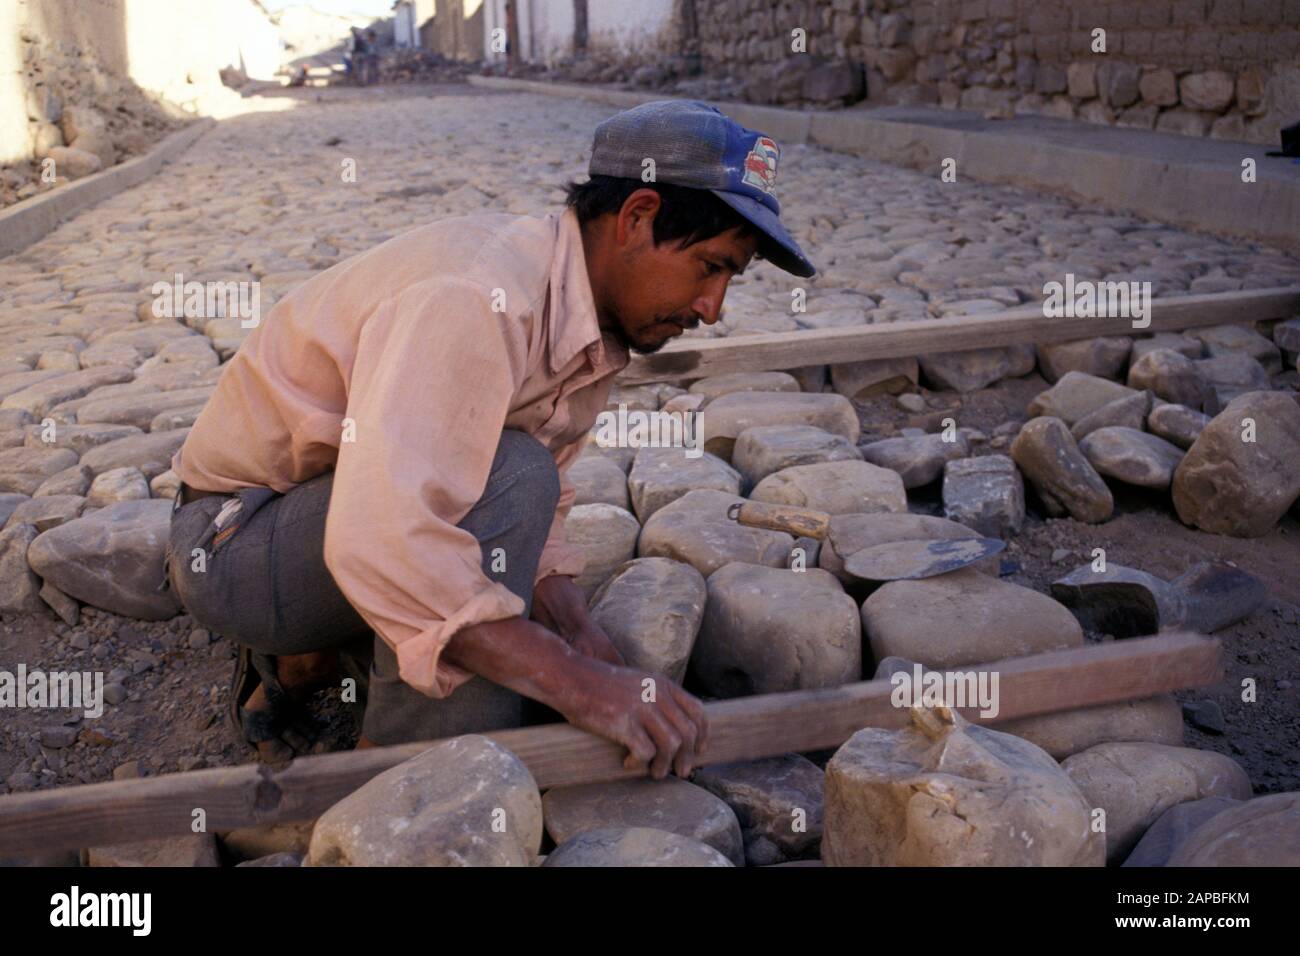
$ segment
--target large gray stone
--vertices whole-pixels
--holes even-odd
[[[902,479],[896,472],[864,461],[844,460],[789,467],[766,477],[754,488],[750,496],[755,501],[804,507],[833,514],[888,512],[904,513],[907,509],[907,496]]]
[[[0,610],[11,613],[41,613],[45,608],[39,596],[41,581],[30,569],[27,558],[29,546],[39,533],[35,526],[25,523],[15,523],[0,531]]]
[[[1205,348],[1201,342],[1182,333],[1159,332],[1148,338],[1134,340],[1132,344],[1131,362],[1135,362],[1148,352],[1157,349],[1172,349],[1191,359],[1203,358]]]
[[[608,504],[630,511],[631,506],[627,488],[627,475],[617,463],[602,456],[585,455],[573,463],[566,472],[567,479],[575,488],[574,505]]]
[[[683,680],[701,623],[708,592],[703,576],[690,565],[664,558],[638,558],[619,567],[592,597],[590,614],[592,621],[602,628],[630,667],[663,674],[679,684]]]
[[[1232,353],[1242,353],[1258,361],[1268,373],[1273,374],[1282,371],[1281,354],[1278,345],[1248,327],[1239,325],[1223,325],[1188,330],[1187,335],[1200,341],[1205,345],[1207,354],[1211,357]]]
[[[1115,865],[1124,860],[1149,826],[1170,806],[1215,795],[1247,800],[1252,794],[1248,776],[1232,758],[1214,752],[1142,742],[1101,743],[1066,759],[1061,766],[1080,789],[1091,806],[1105,810],[1106,861]]]
[[[24,444],[32,448],[68,448],[81,455],[93,448],[111,441],[140,434],[141,430],[132,426],[101,424],[81,425],[56,423],[53,428],[48,430],[40,424],[26,426]],[[51,438],[50,442],[44,441],[47,436]]]
[[[1300,495],[1300,412],[1300,407],[1291,397],[1279,392],[1249,392],[1234,400],[1206,426],[1179,465],[1172,483],[1173,501],[1179,517],[1184,523],[1214,533],[1257,538],[1272,529]],[[1245,440],[1252,422],[1254,441]]]
[[[1147,416],[1146,427],[1153,434],[1183,449],[1189,449],[1206,425],[1211,421],[1211,417],[1188,407],[1175,404],[1163,404],[1152,409]]]
[[[1135,390],[1106,379],[1080,372],[1070,371],[1063,375],[1053,387],[1035,397],[1028,406],[1029,415],[1036,417],[1056,417],[1070,425],[1092,412],[1117,399],[1133,396]]]
[[[919,366],[915,357],[904,357],[837,364],[830,367],[832,386],[836,392],[850,399],[863,400],[881,394],[897,394],[914,389],[918,382]]]
[[[864,636],[868,639],[875,661],[895,655],[934,668],[955,667],[1082,645],[1083,632],[1070,610],[1048,597],[1033,590],[983,574],[969,567],[927,579],[896,581],[883,585],[864,602],[861,609]]]
[[[1079,449],[1062,418],[1038,417],[1026,423],[1010,446],[1011,457],[1034,488],[1047,511],[1054,516],[1068,514],[1077,520],[1089,523],[1100,523],[1110,518],[1113,510],[1113,496],[1104,481]],[[1073,373],[1069,373],[1061,382],[1066,382]]]
[[[1149,390],[1162,400],[1195,408],[1201,408],[1209,394],[1209,386],[1197,368],[1197,363],[1178,352],[1171,349],[1156,349],[1145,353],[1142,357],[1134,362],[1128,373],[1128,386],[1137,389]]]
[[[1101,743],[1114,742],[1146,742],[1177,746],[1183,744],[1183,720],[1180,705],[1171,695],[1161,695],[1154,697],[1099,705],[1022,718],[1000,723],[997,729],[1023,738],[1042,748],[1058,761]]]
[[[735,440],[745,429],[762,425],[802,424],[815,426],[842,436],[852,444],[856,444],[860,431],[859,421],[851,403],[843,395],[775,392],[734,392],[710,401],[702,413],[702,424],[706,451],[730,461]]]
[[[137,841],[116,845],[92,847],[85,851],[83,866],[90,867],[219,867],[220,863],[215,836],[209,832],[183,836]]]
[[[947,462],[945,467],[942,494],[945,516],[989,537],[1006,537],[1019,532],[1025,517],[1024,485],[1019,470],[1009,457],[1002,455],[990,455],[976,458],[963,458]]]
[[[1232,866],[1245,867],[1300,867],[1300,792],[1287,792],[1258,797],[1213,815],[1194,830],[1172,854],[1167,865],[1181,867]]]
[[[796,571],[734,562],[709,575],[707,605],[691,659],[691,673],[709,696],[728,697],[835,686],[861,679],[861,632],[856,603],[829,572],[819,569]]]
[[[1076,371],[1108,379],[1119,379],[1130,354],[1131,341],[1127,336],[1102,337],[1036,346],[1039,370],[1048,382],[1055,382],[1068,371]]]
[[[49,477],[77,464],[78,455],[69,449],[16,447],[0,450],[0,492],[12,492],[31,496]]]
[[[132,467],[124,467],[103,472],[94,479],[87,494],[87,507],[97,508],[123,501],[147,499],[151,496],[149,486],[139,469]]]
[[[726,517],[730,505],[746,500],[738,496],[711,490],[695,490],[656,512],[642,529],[637,551],[640,557],[664,557],[688,563],[706,577],[727,563],[738,561],[775,567],[785,567],[796,539],[783,532],[747,527]]]
[[[1029,345],[936,354],[919,356],[920,367],[926,378],[935,388],[971,392],[988,386],[1004,378],[1024,376],[1033,371],[1036,363],[1034,347]]]
[[[1136,429],[1112,426],[1098,429],[1088,434],[1078,443],[1078,447],[1088,461],[1100,474],[1128,484],[1157,489],[1169,488],[1174,472],[1184,455],[1183,450],[1159,437]]]
[[[637,518],[644,523],[659,509],[671,503],[690,491],[698,489],[710,489],[738,495],[742,487],[740,474],[726,462],[714,455],[706,453],[693,457],[688,456],[683,448],[666,447],[658,448],[647,447],[639,449],[627,481],[627,486]]]
[[[155,434],[143,434],[112,441],[89,450],[82,457],[80,463],[91,468],[96,475],[115,468],[135,466],[150,480],[170,468],[173,455],[183,444],[190,429],[178,429]]]
[[[727,804],[706,790],[675,777],[662,780],[640,779],[617,782],[553,788],[542,798],[546,829],[558,846],[583,833],[595,829],[645,827],[671,832],[710,845],[736,866],[744,864],[743,845],[740,828],[734,813]]]
[[[187,337],[198,337],[195,333],[178,323],[167,321],[156,321],[111,332],[94,340],[96,345],[126,344],[132,347],[147,358],[175,339]]]
[[[744,483],[743,490],[748,491],[769,475],[789,467],[830,461],[861,460],[861,452],[843,436],[808,425],[773,425],[750,428],[740,433],[735,443],[732,455],[732,464],[741,475]]]
[[[183,407],[188,407],[207,400],[212,394],[213,386],[203,386],[164,391],[144,392],[111,397],[83,403],[75,410],[78,424],[97,423],[107,423],[132,426],[142,429],[148,428],[155,417],[161,413]]]
[[[162,620],[172,617],[181,609],[173,592],[157,590],[164,579],[163,557],[169,535],[171,502],[155,499],[144,501],[130,501],[112,505],[44,532],[33,541],[27,555],[33,571],[62,591],[84,603],[117,614],[149,620]]]
[[[824,772],[815,764],[796,753],[781,756],[737,763],[710,765],[693,774],[693,781],[727,802],[739,820],[745,847],[746,862],[752,866],[770,865],[796,859],[815,851],[820,842],[822,830]]]
[[[565,523],[565,535],[567,540],[584,553],[586,564],[582,573],[574,581],[589,597],[613,574],[616,569],[635,555],[637,542],[641,529],[635,517],[625,510],[608,504],[574,505],[570,510]]]
[[[822,860],[829,866],[1100,866],[1104,858],[1104,838],[1090,829],[1090,806],[1049,754],[1023,739],[966,722],[959,714],[944,710],[928,712],[934,726],[910,726],[900,730],[869,728],[857,732],[838,751],[827,766]]]
[[[543,867],[730,867],[734,865],[726,856],[703,842],[664,830],[647,827],[608,827],[581,832],[560,845],[546,857]]]
[[[700,395],[707,399],[712,399],[735,392],[747,391],[796,392],[800,391],[798,383],[792,376],[784,372],[770,372],[757,372],[733,373],[708,377],[694,382],[689,389],[690,393]]]
[[[866,548],[893,542],[943,540],[962,540],[979,537],[981,533],[964,524],[934,516],[907,513],[846,514],[837,518],[834,541],[826,541],[819,550],[818,564],[846,584],[853,584],[858,580],[843,569],[846,557]],[[999,563],[998,555],[994,555],[971,566],[979,571],[996,575]]]
[[[44,481],[33,493],[32,498],[54,496],[87,496],[95,475],[90,467],[78,463],[57,473]]]
[[[1202,409],[1213,416],[1225,409],[1232,400],[1248,392],[1270,389],[1268,373],[1258,361],[1243,352],[1225,352],[1211,358],[1199,360],[1194,363],[1198,371],[1208,383],[1210,391]]]
[[[530,866],[540,847],[542,834],[542,804],[535,781],[525,765],[514,754],[484,736],[468,735],[446,740],[371,779],[321,815],[313,830],[307,866]]]
[[[30,496],[17,493],[0,493],[0,528],[3,528],[16,508],[25,502],[30,500]]]
[[[1152,402],[1151,392],[1144,391],[1137,394],[1112,401],[1078,420],[1069,430],[1077,442],[1092,432],[1102,428],[1113,426],[1142,429]]]
[[[939,479],[947,462],[969,455],[969,443],[964,435],[954,432],[950,442],[941,432],[922,436],[889,438],[862,445],[861,452],[865,461],[898,472],[906,489],[923,487]]]
[[[27,499],[15,509],[8,519],[7,524],[28,523],[36,527],[40,533],[80,517],[86,506],[86,498],[76,495],[49,495]]]
[[[40,382],[55,378],[65,374],[56,369],[42,369],[16,372],[0,375],[0,398],[6,398],[10,395],[19,393],[25,389]],[[5,409],[5,411],[23,412],[23,409]],[[33,362],[40,352],[36,349],[33,355]]]
[[[1147,830],[1121,866],[1126,867],[1162,867],[1168,865],[1170,858],[1195,830],[1212,817],[1226,810],[1240,805],[1241,801],[1225,797],[1209,797],[1174,805],[1165,810]],[[1258,865],[1252,860],[1249,865]]]
[[[46,379],[5,397],[0,404],[3,408],[24,410],[38,418],[42,417],[52,408],[62,402],[81,397],[101,386],[133,381],[134,373],[132,369],[119,366],[102,366],[94,368],[64,373],[52,378]]]

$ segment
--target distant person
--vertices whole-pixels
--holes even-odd
[[[346,71],[351,80],[359,85],[367,85],[369,71],[369,58],[371,54],[374,31],[369,31],[370,41],[359,27],[351,27],[350,51],[345,57]]]
[[[377,35],[375,30],[371,29],[365,32],[366,48],[364,59],[367,74],[365,82],[367,85],[372,82],[376,82],[379,78],[378,59],[379,44]]]

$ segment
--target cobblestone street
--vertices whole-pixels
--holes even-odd
[[[243,761],[221,723],[232,646],[189,622],[171,597],[146,588],[157,543],[143,540],[165,528],[176,483],[168,464],[240,342],[249,332],[236,317],[157,318],[152,311],[156,282],[259,282],[262,316],[299,283],[347,258],[432,219],[488,211],[540,215],[561,207],[564,182],[584,177],[593,128],[615,110],[576,100],[452,87],[277,93],[286,110],[267,102],[221,122],[161,173],[79,215],[24,251],[0,260],[0,524],[0,569],[7,609],[0,668],[22,661],[107,672],[107,716],[94,729],[24,713],[0,722],[0,793]],[[1000,310],[1041,300],[1043,282],[1065,278],[1150,281],[1157,297],[1300,285],[1300,261],[1270,248],[1188,232],[1016,188],[956,182],[797,144],[784,150],[778,192],[785,222],[821,272],[807,286],[807,312],[792,311],[792,292],[800,281],[760,262],[732,284],[722,322],[687,334],[710,336],[820,328]],[[52,583],[59,574],[28,572],[27,549],[36,535],[114,503],[139,500],[139,509],[100,534],[116,534],[122,550],[110,576],[83,586],[120,614],[81,606]],[[97,538],[42,560],[67,562],[67,574],[94,578]],[[340,705],[329,703],[335,745],[353,731]],[[1275,789],[1294,786],[1294,771],[1280,770],[1255,785]],[[1037,524],[1043,554],[1054,551]]]

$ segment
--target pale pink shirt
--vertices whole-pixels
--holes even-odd
[[[227,493],[251,485],[283,492],[334,468],[335,474],[324,542],[324,559],[343,594],[397,655],[402,679],[429,696],[444,697],[474,675],[439,658],[452,635],[469,625],[521,615],[523,600],[482,572],[480,543],[456,525],[482,496],[503,427],[533,434],[553,455],[561,474],[561,497],[536,577],[581,573],[584,556],[564,540],[563,525],[575,493],[565,474],[608,398],[614,374],[628,363],[628,352],[599,329],[576,215],[570,210],[543,218],[481,215],[436,222],[406,233],[311,278],[275,305],[234,356],[171,466],[182,481],[198,489]]]

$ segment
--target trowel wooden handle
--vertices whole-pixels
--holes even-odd
[[[746,526],[786,532],[797,537],[804,536],[820,540],[824,539],[829,532],[831,515],[816,510],[786,505],[777,505],[751,501],[735,503],[728,510],[728,517]]]

